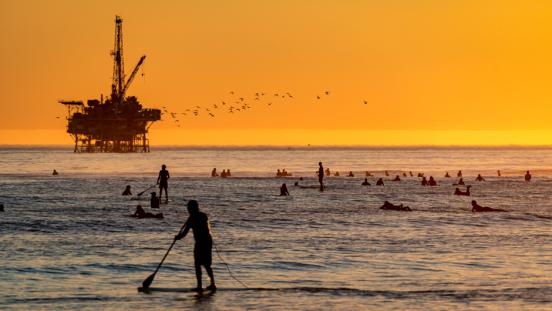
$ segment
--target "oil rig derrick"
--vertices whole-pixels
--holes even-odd
[[[110,53],[114,60],[113,73],[113,79],[110,96],[104,100],[103,95],[99,99],[89,99],[85,104],[81,101],[70,101],[60,100],[59,102],[67,107],[68,111],[67,122],[67,131],[75,141],[74,152],[149,152],[149,140],[147,136],[149,129],[154,122],[161,119],[161,111],[157,109],[147,109],[142,107],[135,96],[126,96],[127,91],[145,59],[145,55],[141,57],[131,74],[125,82],[123,47],[122,19],[116,15],[115,22],[115,41],[114,50]]]

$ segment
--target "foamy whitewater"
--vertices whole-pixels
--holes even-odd
[[[0,215],[0,309],[13,310],[238,310],[242,309],[277,310],[352,310],[381,309],[426,310],[431,309],[550,310],[552,304],[552,148],[324,148],[155,148],[148,154],[73,154],[71,148],[4,148],[0,150],[0,201],[6,208]],[[187,217],[185,202],[190,199],[198,200],[202,211],[209,215],[218,253],[213,249],[215,275],[219,289],[215,294],[199,295],[187,290],[196,286],[193,263],[193,239],[190,235],[177,243],[151,285],[164,290],[145,294],[137,291],[143,280],[153,272]],[[155,183],[161,164],[166,164],[171,175],[169,182],[170,203],[161,205],[163,220],[130,218],[138,203],[149,207],[148,192],[139,198],[135,195]],[[357,177],[328,177],[326,192],[292,186],[299,176],[305,177],[301,185],[317,185],[318,161],[342,176],[352,170]],[[439,186],[422,188],[418,177],[403,177],[401,182],[390,182],[395,175],[410,171],[436,177]],[[471,197],[452,196],[457,170],[463,170],[465,183],[473,185]],[[506,209],[507,213],[471,213],[470,203],[473,198],[483,205]],[[378,208],[386,200],[411,206],[412,212],[383,211]],[[210,178],[210,172],[215,166],[219,172],[230,167],[233,178]],[[372,186],[360,187],[366,169],[376,175],[368,178]],[[285,181],[292,196],[279,197],[279,186]],[[293,177],[273,178],[277,168],[293,173]],[[120,196],[127,184],[132,186],[133,198]],[[233,273],[247,288],[233,279],[222,262],[221,256]],[[522,175],[529,169],[533,176],[532,182],[525,182]],[[384,177],[385,187],[375,187],[376,177]],[[486,178],[485,182],[473,181],[479,172]],[[53,168],[59,172],[59,176],[51,176]],[[447,170],[454,178],[443,178]]]

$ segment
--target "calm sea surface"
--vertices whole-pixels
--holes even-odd
[[[6,211],[0,213],[0,309],[13,310],[228,310],[251,309],[274,310],[358,310],[375,309],[412,310],[477,309],[500,310],[552,310],[552,148],[280,148],[235,148],[155,149],[149,154],[73,154],[70,148],[0,148],[0,200]],[[165,290],[146,294],[137,292],[137,288],[155,269],[187,215],[185,204],[188,199],[198,199],[201,209],[209,215],[218,252],[213,253],[215,274],[220,290],[211,295],[198,295],[186,290],[195,286],[191,236],[177,242],[151,286]],[[162,220],[129,218],[138,203],[148,207],[147,195],[135,196],[155,182],[161,164],[166,164],[171,175],[169,182],[170,203],[161,205]],[[315,173],[319,161],[342,176],[352,170],[357,177],[330,177],[326,179],[327,191],[294,187],[293,183],[303,176],[302,186],[317,185]],[[471,197],[453,196],[455,178],[443,178],[446,170],[454,177],[462,169],[467,184],[473,185]],[[436,176],[438,187],[422,187],[418,177],[403,177],[402,182],[390,182],[391,177],[410,171]],[[470,202],[473,198],[483,205],[506,209],[506,213],[470,213]],[[378,209],[385,200],[410,206],[413,212],[382,211]],[[214,166],[219,172],[230,167],[234,177],[225,179],[208,177]],[[366,169],[377,176],[368,178],[372,186],[360,187]],[[288,178],[272,177],[278,167],[294,174]],[[279,197],[279,185],[287,183],[291,196]],[[131,198],[120,195],[128,183],[136,194]],[[524,182],[523,175],[527,169],[533,174],[532,182]],[[376,177],[384,177],[385,187],[374,187]],[[247,288],[232,278],[222,260],[227,263],[231,271]],[[485,182],[473,181],[478,172],[486,178]],[[53,168],[59,172],[59,176],[51,176]]]

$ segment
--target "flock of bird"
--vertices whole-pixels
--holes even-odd
[[[223,113],[232,114],[242,113],[252,108],[256,105],[262,105],[271,106],[279,100],[293,100],[294,96],[289,92],[275,92],[271,94],[267,94],[264,92],[257,92],[249,99],[243,96],[237,95],[233,90],[228,93],[234,98],[230,100],[222,100],[217,104],[212,104],[205,106],[201,106],[197,105],[189,107],[182,112],[170,112],[166,106],[162,106],[162,112],[170,117],[177,125],[177,127],[181,127],[179,116],[188,117],[198,117],[203,114],[213,118]],[[317,94],[315,98],[317,101],[321,100],[325,97],[330,96],[330,91],[326,90],[320,94]],[[362,102],[366,105],[368,102],[365,100]]]
[[[222,113],[235,114],[244,112],[252,108],[252,105],[258,104],[261,105],[271,106],[279,100],[293,100],[294,96],[289,92],[275,92],[272,94],[267,94],[264,92],[257,92],[251,97],[252,101],[246,99],[246,97],[237,95],[233,90],[228,93],[235,98],[228,100],[223,100],[218,103],[205,106],[201,106],[197,105],[189,107],[182,112],[170,112],[166,106],[161,107],[163,114],[167,115],[176,123],[177,127],[181,127],[179,116],[186,117],[198,117],[203,114],[213,118]],[[330,96],[330,91],[327,90],[316,95],[315,99],[318,101],[323,100],[324,97]],[[369,103],[364,99],[363,104],[367,105]]]

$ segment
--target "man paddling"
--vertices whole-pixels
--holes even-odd
[[[159,199],[160,201],[163,193],[163,189],[165,189],[166,203],[168,203],[168,180],[170,177],[169,172],[170,171],[166,170],[166,166],[167,165],[163,164],[158,176],[157,183],[159,186]]]
[[[212,290],[216,290],[215,282],[212,267],[211,269],[212,257],[212,244],[213,244],[207,215],[199,211],[198,202],[195,200],[190,200],[187,204],[189,215],[184,227],[175,237],[175,240],[180,240],[186,236],[190,229],[192,229],[195,241],[194,252],[194,262],[197,281],[197,291],[202,291],[202,273],[201,266],[204,266],[210,279],[210,285],[205,289]]]

